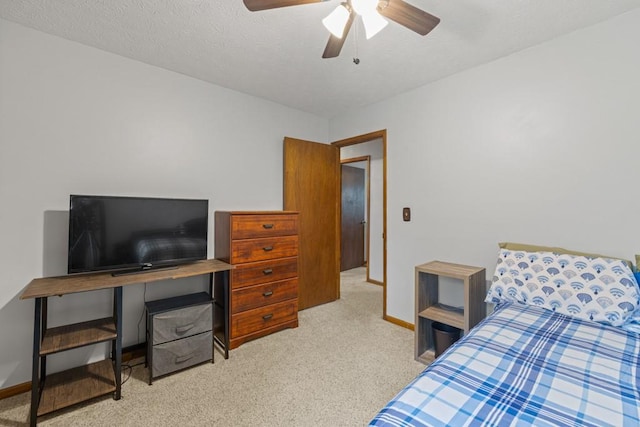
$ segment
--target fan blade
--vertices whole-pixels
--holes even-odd
[[[299,5],[327,1],[329,0],[243,0],[245,5],[249,11],[259,11],[264,10]]]
[[[322,58],[333,58],[339,55],[348,33],[351,27],[356,14],[353,10],[351,10],[348,21],[345,25],[342,36],[342,38],[335,37],[332,33],[330,36],[330,38],[325,48]]]
[[[378,12],[383,16],[402,25],[415,32],[422,35],[426,35],[438,25],[440,19],[401,0],[389,0],[385,8],[384,2],[380,2],[380,6],[378,8]]]

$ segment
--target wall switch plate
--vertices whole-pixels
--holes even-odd
[[[403,219],[406,223],[407,222],[411,220],[411,211],[409,207],[405,207],[404,209],[403,207]]]

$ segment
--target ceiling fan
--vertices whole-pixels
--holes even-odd
[[[425,35],[438,25],[440,19],[402,0],[345,0],[329,15],[323,19],[323,24],[331,33],[330,37],[323,54],[322,58],[333,58],[339,55],[347,35],[356,16],[361,15],[365,29],[365,34],[367,39],[371,38],[387,25],[387,18],[421,35]],[[257,11],[327,1],[331,0],[243,0],[246,7],[251,11]]]

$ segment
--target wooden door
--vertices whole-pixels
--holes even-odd
[[[341,183],[341,265],[340,270],[343,271],[363,266],[365,261],[364,252],[365,230],[365,170],[343,164],[341,174],[342,178]]]
[[[340,168],[339,149],[335,146],[290,138],[284,138],[284,192],[283,196],[284,210],[299,211],[299,309],[307,308],[338,299],[340,294],[340,229],[339,225],[340,215],[340,181],[339,176]]]

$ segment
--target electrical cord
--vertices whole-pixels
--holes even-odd
[[[141,323],[144,317],[145,309],[143,309],[141,313],[140,318],[137,325],[138,339],[138,344],[142,343],[141,342],[140,333],[140,329]],[[146,303],[147,282],[144,283],[143,303],[143,304]]]
[[[132,373],[132,366],[127,364],[123,364],[122,367],[122,369],[127,371],[126,377],[122,379],[121,384],[122,385],[126,383],[130,378]],[[123,374],[124,376],[124,371]]]
[[[127,371],[122,373],[123,377],[121,384],[126,383],[130,378],[132,374],[133,367],[141,365],[145,363],[144,361],[138,363],[132,364],[122,364],[122,369]],[[140,316],[137,326],[138,332],[138,345],[141,341],[140,336],[140,328],[142,321],[144,317],[145,310],[143,309]],[[147,284],[145,281],[144,285],[143,298],[143,303],[146,302]]]
[[[137,366],[143,365],[146,363],[143,361],[133,364],[123,364],[122,367],[123,370],[127,370],[127,373],[125,378],[123,378],[121,384],[123,384],[127,382],[130,378],[132,374],[133,368]]]

